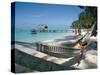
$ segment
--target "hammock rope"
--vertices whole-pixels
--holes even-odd
[[[89,33],[88,31],[87,34],[80,42],[81,49],[79,59],[77,61],[78,64],[76,65],[79,66],[80,62],[83,57],[85,57],[85,54],[87,50],[86,49],[90,43],[91,43],[90,38],[94,29],[95,25],[94,24],[91,28],[91,32]],[[87,43],[87,41],[88,41],[88,42]],[[84,42],[84,43],[83,44],[83,42]]]

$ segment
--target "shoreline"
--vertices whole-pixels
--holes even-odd
[[[78,36],[76,36],[74,32],[70,32],[66,33],[66,35],[53,39],[42,41],[44,43],[49,42],[47,43],[52,42],[65,41],[78,39],[80,37]],[[81,32],[82,35],[81,36],[84,36],[86,33],[86,31]]]
[[[50,40],[63,39],[65,38],[63,37],[70,36],[74,36],[74,33],[72,32],[67,32],[65,33],[45,33],[33,34],[35,35],[25,33],[22,35],[18,35],[18,37],[15,37],[16,42],[17,41],[26,42],[30,42],[31,43],[45,41]],[[24,35],[25,37],[23,37]],[[21,34],[22,34],[22,33],[21,32]],[[26,36],[26,35],[27,35],[28,36]]]
[[[60,45],[68,43],[74,43],[76,41],[78,41],[76,40],[80,37],[78,36],[76,37],[74,33],[75,32],[68,32],[67,34],[66,32],[64,36],[61,36],[57,38],[47,40],[41,41],[32,42],[24,41],[18,41],[21,42],[34,43],[39,42],[51,45],[56,45],[54,44]],[[86,32],[81,32],[84,33]],[[84,35],[84,34],[83,33],[83,35]]]
[[[93,45],[88,46],[88,48],[86,49],[88,49],[85,55],[85,59],[82,59],[80,64],[81,65],[77,66],[77,63],[72,65],[72,67],[82,69],[89,69],[90,67],[93,68],[97,68],[97,49],[94,48],[96,47],[93,48],[92,46],[96,46],[97,47],[97,45],[94,45],[94,42],[97,41],[97,37],[90,37],[91,42],[92,40],[91,44]],[[65,66],[68,65],[68,62],[73,63],[73,62],[69,60],[70,61],[66,62]],[[30,45],[29,43],[29,48],[33,50],[33,48],[30,48]],[[53,40],[52,40],[53,42],[55,41]],[[51,42],[50,39],[49,41]],[[28,48],[27,45],[26,47]],[[61,59],[63,58],[58,58]],[[67,57],[66,60],[68,59]],[[74,57],[73,60],[74,62]],[[30,43],[32,44],[34,43]],[[68,41],[68,40],[67,39],[67,41]],[[48,42],[48,41],[47,40],[47,42]],[[24,45],[24,42],[23,43]],[[25,43],[25,45],[26,45],[26,44]],[[31,45],[32,46],[34,45]],[[89,49],[89,47],[90,47],[90,48]],[[23,50],[23,49],[22,48],[22,50]],[[58,61],[57,60],[57,62],[58,62]]]
[[[70,44],[75,43],[81,37],[84,36],[86,34],[86,31],[83,31],[81,34],[82,34],[81,36],[75,36],[75,33],[74,32],[69,32],[64,35],[57,38],[52,39],[50,38],[49,40],[44,40],[45,41],[27,42],[27,43],[37,43],[37,42],[40,42],[40,43],[47,44],[47,45],[57,45],[57,46],[64,46],[64,45],[67,46],[67,45],[69,46]],[[26,42],[26,41],[19,41],[19,42]],[[92,39],[94,40],[95,39],[94,37]],[[34,39],[33,40],[34,40]],[[97,40],[97,39],[96,39]],[[69,45],[68,45],[69,44]]]

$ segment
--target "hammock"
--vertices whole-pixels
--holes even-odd
[[[75,43],[74,48],[79,48],[80,46],[79,42],[81,41],[82,42],[87,42],[91,36],[94,28],[95,26],[94,24],[91,28],[91,31],[86,33],[86,34],[83,38],[76,42],[76,45]],[[89,44],[88,42],[87,44]]]
[[[80,41],[85,42],[87,42],[87,45],[86,46],[82,48],[80,53],[81,53],[77,60],[78,65],[76,66],[79,66],[81,60],[85,55],[87,51],[87,49],[86,49],[90,43],[91,43],[90,38],[94,29],[95,25],[93,25],[91,29],[91,30],[90,34],[89,31],[87,34],[89,35],[85,35],[87,36],[82,40]],[[79,45],[78,43],[77,45]]]
[[[86,35],[85,35],[76,41],[76,43],[73,43],[76,45],[72,47],[64,46],[58,46],[54,45],[56,46],[44,44],[42,43],[38,43],[36,44],[37,48],[38,51],[46,53],[53,56],[60,57],[66,57],[64,58],[68,57],[72,57],[80,53],[80,49],[79,48],[75,48],[75,46],[79,44],[80,41],[84,41],[83,42],[90,38],[91,35],[94,27],[94,25],[93,25],[90,32],[86,33]],[[89,43],[88,41],[88,43],[87,46]]]

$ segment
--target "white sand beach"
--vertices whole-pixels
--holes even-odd
[[[82,69],[96,68],[97,66],[97,50],[94,50],[91,46],[88,46],[87,49],[89,50],[86,50],[85,58],[81,60],[80,59],[80,63],[78,67],[77,64],[78,64],[76,58],[77,60],[77,54],[76,57],[65,58],[61,58],[49,55],[45,53],[34,50],[30,48],[29,48],[19,45],[15,44],[17,45],[15,45],[16,49],[21,50],[21,51],[33,56],[37,57],[38,58],[45,59],[43,60],[49,61],[54,63],[59,64],[66,66],[70,66],[75,68]],[[63,38],[59,40],[60,39],[56,40],[58,39],[53,40],[49,40],[41,42],[44,44],[55,46],[60,46],[64,43],[67,44],[71,44],[77,41],[80,37],[77,38],[71,39],[69,40],[68,38],[67,40],[64,38]],[[91,44],[93,42],[96,42],[97,41],[97,37],[91,36],[93,37],[90,37]],[[88,47],[90,48],[91,47],[91,49],[88,49]],[[80,52],[79,50],[78,54]],[[45,57],[47,58],[44,58]]]
[[[86,50],[85,59],[83,59],[80,61],[81,63],[79,64],[79,66],[77,66],[77,63],[72,65],[75,68],[79,68],[79,69],[89,69],[89,68],[97,68],[97,49],[96,50],[92,48],[92,46],[89,46],[86,49],[88,49],[88,50]],[[55,40],[47,40],[47,41],[44,41],[42,43],[45,43],[49,45],[53,45],[53,46],[56,46],[57,45],[60,46],[65,43],[65,44],[72,44],[72,43],[75,43],[78,40],[75,38],[74,39],[69,39],[67,40],[66,39],[64,40],[64,39],[60,39],[59,41],[55,41]],[[91,43],[89,43],[93,45],[93,42],[97,42],[97,36],[96,37],[92,36],[89,39],[91,41]],[[85,35],[86,34],[86,32],[82,32],[82,35]],[[94,44],[95,45],[95,44]],[[67,46],[67,45],[66,45]],[[91,48],[91,49],[90,49]],[[75,61],[76,61],[76,60]]]

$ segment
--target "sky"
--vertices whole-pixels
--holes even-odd
[[[85,11],[77,6],[71,5],[61,5],[55,4],[57,5],[53,4],[48,4],[34,3],[20,2],[16,2],[15,7],[15,23],[16,27],[27,27],[25,28],[35,26],[39,24],[46,24],[50,27],[56,27],[56,26],[60,27],[58,26],[62,27],[60,26],[65,27],[69,27],[72,23],[74,21],[78,19],[79,13],[82,13],[80,12]]]

